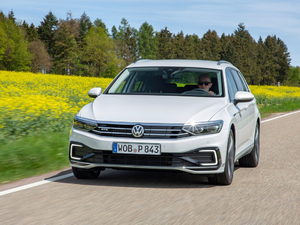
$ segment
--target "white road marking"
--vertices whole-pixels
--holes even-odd
[[[70,173],[68,174],[56,177],[41,181],[26,185],[21,186],[16,188],[10,189],[3,191],[0,192],[0,196],[1,196],[12,193],[23,190],[38,186],[52,182],[63,179],[73,176],[73,173]],[[300,113],[300,111],[296,111],[289,113],[279,116],[270,119],[264,120],[261,123],[269,122],[270,121],[281,118],[287,116],[297,113]]]
[[[265,120],[264,119],[261,123],[269,122],[270,121],[281,118],[287,116],[298,113],[300,113],[300,111],[296,111],[289,113],[279,116],[269,119]]]
[[[10,189],[3,191],[0,192],[0,196],[1,196],[12,193],[23,190],[38,186],[51,182],[52,182],[63,179],[73,176],[73,173],[70,173],[68,174],[56,177],[41,181],[18,187]]]

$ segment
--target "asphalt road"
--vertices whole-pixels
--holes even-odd
[[[261,149],[260,162],[258,168],[242,168],[236,167],[233,182],[230,186],[215,186],[208,184],[207,179],[193,175],[181,173],[121,171],[107,170],[103,172],[97,180],[77,180],[73,176],[15,192],[9,193],[4,193],[14,187],[39,181],[43,182],[52,177],[70,173],[70,169],[5,185],[0,186],[0,224],[118,224],[256,224],[300,224],[300,174],[299,170],[300,162],[300,112],[277,119],[263,122],[261,126]]]

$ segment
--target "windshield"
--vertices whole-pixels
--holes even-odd
[[[127,68],[122,73],[113,83],[106,93],[111,94],[131,94],[164,95],[176,95],[199,96],[208,96],[210,97],[223,96],[222,70],[217,70],[201,68],[170,67],[154,67],[142,68]]]

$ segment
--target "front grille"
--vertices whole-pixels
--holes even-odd
[[[190,135],[182,130],[182,125],[173,125],[165,124],[167,125],[147,124],[139,124],[143,126],[144,130],[144,134],[142,138],[146,138],[167,139],[175,139],[180,138],[187,137]],[[128,137],[132,138],[133,136],[131,132],[132,128],[132,127],[137,124],[129,124],[103,123],[98,123],[98,127],[90,132],[102,136],[124,137]]]
[[[103,163],[107,164],[126,165],[148,166],[172,166],[172,160],[173,158],[171,154],[163,154],[159,156],[147,156],[127,155],[117,155],[109,153],[105,153],[104,155],[103,153]]]

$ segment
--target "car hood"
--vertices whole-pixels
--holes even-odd
[[[177,96],[129,95],[121,95],[103,94],[95,99],[89,111],[92,109],[94,117],[97,121],[118,122],[149,123],[185,123],[191,121],[199,122],[204,121],[208,121],[220,110],[225,107],[225,102],[224,98],[200,97]],[[80,116],[86,117],[83,109]],[[86,113],[91,115],[91,111]]]

